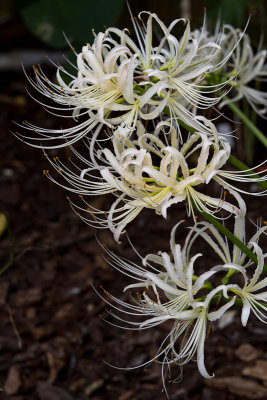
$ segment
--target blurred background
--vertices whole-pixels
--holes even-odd
[[[0,261],[2,267],[11,266],[0,276],[0,378],[1,398],[12,400],[111,400],[138,400],[163,399],[160,366],[156,364],[129,372],[115,370],[102,361],[121,367],[138,365],[153,357],[170,328],[168,323],[156,330],[142,333],[120,330],[103,322],[99,316],[107,317],[106,305],[93,291],[91,284],[98,288],[100,284],[122,299],[127,299],[122,290],[125,280],[104,261],[92,230],[80,221],[70,208],[64,191],[46,179],[42,172],[48,165],[41,152],[18,141],[11,133],[14,128],[12,120],[20,122],[26,119],[39,126],[56,129],[61,123],[26,94],[27,79],[22,71],[22,61],[27,73],[31,73],[32,65],[40,63],[50,79],[54,79],[55,69],[47,59],[47,55],[55,62],[63,63],[62,53],[73,57],[62,31],[78,52],[84,43],[92,41],[92,29],[98,32],[109,26],[126,27],[133,32],[126,3],[121,0],[1,0],[0,5],[0,110],[1,133],[0,182],[0,211],[7,213],[8,223],[0,215]],[[215,326],[206,346],[207,370],[215,371],[216,379],[207,382],[201,378],[194,363],[185,366],[183,383],[172,384],[171,376],[167,387],[171,400],[204,400],[267,399],[267,349],[265,328],[252,318],[246,329],[241,328],[240,320],[234,313],[221,327]],[[168,25],[174,18],[191,17],[192,29],[201,26],[205,6],[210,27],[214,26],[218,17],[223,21],[243,29],[251,16],[247,31],[250,35],[255,49],[266,28],[267,2],[263,0],[163,0],[131,0],[129,3],[134,16],[144,9],[154,12]],[[143,256],[149,252],[168,251],[169,230],[178,219],[184,219],[184,209],[170,209],[169,218],[165,221],[146,210],[129,228],[128,232],[137,249]],[[127,258],[137,258],[125,239],[118,249],[109,232],[100,232],[100,240]],[[266,214],[266,205],[257,198],[247,198],[250,218],[255,222]],[[257,163],[266,157],[257,141],[251,145],[253,157]],[[235,150],[238,157],[247,162],[252,161],[244,152],[242,139]],[[98,198],[93,200],[96,207],[106,206],[106,199]],[[207,267],[212,261],[212,257],[203,246]],[[173,373],[173,378],[181,373],[178,368]],[[263,131],[264,120],[258,122]],[[266,48],[266,36],[262,43]],[[186,230],[180,233],[182,239]]]

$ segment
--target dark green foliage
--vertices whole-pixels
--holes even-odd
[[[262,0],[257,0],[252,2],[251,0],[216,0],[218,1],[210,0],[206,1],[207,6],[207,10],[208,18],[212,20],[216,20],[219,15],[221,20],[225,23],[232,24],[233,26],[242,28],[245,23],[244,18],[248,13],[245,11],[259,10],[263,7]]]
[[[64,32],[70,40],[74,39],[76,44],[81,44],[92,41],[92,28],[97,33],[104,30],[104,25],[109,26],[115,25],[122,11],[123,4],[123,0],[54,0],[14,0],[17,7],[30,31],[48,45],[54,48],[61,48],[66,47],[66,42],[62,32]]]

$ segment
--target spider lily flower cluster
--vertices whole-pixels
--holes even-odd
[[[267,180],[264,168],[255,176],[255,167],[241,172],[225,169],[231,150],[226,134],[219,133],[209,114],[228,102],[224,97],[227,92],[236,92],[231,101],[246,97],[252,108],[262,116],[266,114],[266,95],[250,86],[252,80],[261,80],[266,76],[265,51],[260,51],[254,56],[247,34],[226,25],[212,35],[207,31],[205,21],[201,30],[191,31],[189,20],[176,18],[168,27],[154,14],[144,11],[133,23],[137,44],[128,31],[111,28],[96,35],[93,44],[83,46],[71,73],[61,65],[56,65],[56,82],[50,81],[41,68],[34,67],[34,79],[28,76],[29,82],[51,103],[43,105],[53,113],[76,121],[74,126],[52,130],[37,127],[26,121],[21,125],[28,133],[15,133],[17,137],[32,146],[42,149],[52,167],[58,172],[57,179],[46,169],[43,174],[73,194],[70,203],[74,211],[88,224],[97,228],[109,228],[118,242],[127,225],[146,208],[166,218],[170,206],[184,204],[188,215],[194,218],[183,247],[175,243],[176,224],[171,233],[171,245],[172,259],[167,253],[151,254],[144,258],[143,267],[121,259],[108,250],[109,262],[117,269],[139,282],[128,285],[127,289],[144,288],[135,305],[110,297],[129,314],[146,317],[142,323],[128,321],[135,329],[148,329],[168,320],[173,321],[173,327],[155,358],[169,368],[173,360],[181,366],[196,356],[199,371],[204,377],[211,378],[204,365],[204,346],[209,324],[218,319],[239,300],[242,304],[241,321],[246,325],[251,309],[263,323],[266,319],[266,292],[262,292],[267,279],[260,280],[265,256],[257,242],[265,228],[260,228],[247,244],[245,240],[246,205],[241,195],[250,193],[233,182],[252,183]],[[198,213],[217,219],[235,218],[234,234],[239,242],[255,255],[257,263],[253,277],[249,279],[248,269],[253,265],[236,243],[230,253],[228,242],[212,224],[195,221]],[[192,255],[191,250],[197,238],[201,238],[208,243],[221,259],[221,263],[196,276],[195,268],[201,253]],[[89,203],[86,197],[112,194],[116,198],[107,211]],[[67,147],[75,155],[66,162],[57,156],[60,147]],[[243,280],[240,284],[230,282],[231,276],[239,274]],[[185,28],[180,38],[176,37],[175,30],[181,26]],[[52,158],[45,152],[52,148],[56,157]],[[219,277],[224,271],[226,276],[218,283]],[[252,193],[258,196],[265,195],[264,191]],[[82,203],[72,199],[77,194]],[[154,35],[154,27],[161,37]]]
[[[259,238],[266,228],[259,229],[251,239],[249,246],[253,249],[258,261],[253,276],[249,279],[249,268],[252,264],[251,261],[245,262],[247,256],[234,245],[231,255],[227,238],[221,236],[213,225],[206,223],[199,223],[189,231],[186,237],[184,247],[175,242],[175,234],[180,222],[171,231],[170,242],[171,256],[167,253],[149,254],[142,260],[142,266],[121,258],[112,252],[105,248],[107,262],[122,273],[133,279],[137,282],[126,286],[124,290],[137,290],[135,305],[122,301],[107,293],[111,300],[107,302],[116,309],[112,316],[131,329],[139,330],[153,328],[167,321],[173,321],[173,326],[159,351],[153,359],[161,363],[163,368],[170,368],[174,362],[181,366],[195,358],[200,372],[203,377],[208,379],[215,376],[207,372],[204,361],[204,346],[207,334],[208,325],[222,317],[224,313],[234,306],[237,299],[242,300],[241,322],[246,326],[251,310],[261,322],[267,323],[267,292],[262,290],[267,286],[267,278],[261,279],[265,255],[257,242]],[[192,256],[194,244],[199,238],[203,238],[211,248],[210,252],[215,251],[225,264],[215,265],[201,274],[197,274],[196,264],[198,258],[204,256],[199,253]],[[244,243],[245,227],[244,218],[236,218],[235,229]],[[230,283],[230,277],[239,273],[240,283]],[[143,318],[144,322],[129,321],[129,316],[138,316]],[[223,271],[226,275],[220,280],[217,275]],[[128,318],[121,317],[121,313],[125,313]]]
[[[41,134],[37,137],[30,137],[26,135],[18,135],[22,139],[27,141],[32,145],[38,147],[41,139],[43,148],[52,148],[66,146],[77,141],[87,135],[94,135],[93,131],[103,124],[112,128],[117,126],[122,127],[129,131],[135,128],[138,119],[153,120],[161,116],[162,111],[167,108],[174,122],[181,121],[196,129],[208,129],[195,115],[192,109],[204,110],[213,106],[218,103],[223,95],[219,96],[217,91],[225,86],[225,82],[213,85],[206,85],[204,80],[205,74],[214,72],[221,68],[227,61],[240,41],[238,37],[230,50],[224,55],[220,43],[223,37],[223,32],[213,41],[204,41],[203,35],[195,35],[190,29],[190,22],[182,18],[174,21],[169,27],[165,26],[155,14],[146,13],[148,17],[147,25],[140,31],[140,26],[134,21],[134,27],[138,38],[139,46],[135,44],[125,31],[114,28],[107,29],[106,32],[96,35],[93,45],[84,46],[81,53],[77,54],[77,66],[74,66],[75,74],[71,74],[62,66],[57,66],[57,84],[50,81],[40,67],[34,67],[35,80],[28,77],[31,84],[47,98],[53,99],[60,107],[44,104],[49,108],[56,111],[71,111],[74,119],[85,117],[85,121],[78,124],[73,128],[54,130],[48,130],[36,127],[26,121],[23,124],[26,129]],[[151,43],[155,40],[152,28],[153,22],[157,24],[162,33],[162,38],[156,47]],[[171,32],[176,24],[185,24],[185,29],[180,41]],[[66,78],[71,79],[70,83],[65,83]],[[220,54],[222,59],[217,61]],[[203,34],[206,29],[203,25]]]
[[[229,94],[231,98],[224,100],[219,104],[219,109],[231,102],[237,102],[243,98],[247,100],[252,109],[262,118],[266,118],[267,108],[267,95],[264,91],[260,90],[261,83],[266,81],[267,75],[266,50],[261,50],[259,45],[257,52],[254,52],[248,35],[244,34],[239,43],[231,54],[227,63],[221,69],[211,73],[208,73],[206,77],[209,83],[227,82],[227,87],[232,88]],[[240,36],[240,31],[229,25],[227,31],[224,32],[221,45],[224,54],[229,54],[229,50],[238,39]],[[206,31],[205,41],[215,40],[214,36],[210,37]],[[221,37],[221,33],[216,34]]]
[[[187,204],[188,215],[195,215],[193,203],[198,210],[217,215],[219,210],[225,210],[237,216],[244,216],[247,207],[238,192],[228,181],[241,179],[248,180],[246,176],[222,169],[230,154],[230,147],[227,140],[219,140],[216,131],[214,137],[209,137],[201,131],[189,136],[183,145],[179,146],[179,135],[177,129],[169,121],[159,123],[152,134],[147,132],[141,123],[137,121],[137,127],[134,140],[115,132],[112,141],[113,149],[105,148],[100,150],[95,164],[84,159],[79,153],[75,152],[85,166],[71,169],[58,158],[49,159],[50,163],[60,174],[66,182],[58,183],[65,188],[82,196],[86,205],[82,219],[90,225],[98,227],[109,227],[117,241],[126,225],[130,222],[146,207],[167,218],[167,209],[172,205],[183,202]],[[93,208],[85,201],[84,196],[108,194],[113,193],[117,198],[108,212]],[[221,197],[216,198],[205,194],[205,186],[209,185],[211,181],[217,182],[222,188],[226,195],[226,190],[231,193],[236,200],[237,206]],[[73,207],[79,213],[83,211],[81,207],[72,202]],[[171,130],[166,134],[166,128]],[[52,174],[47,174],[53,180]]]

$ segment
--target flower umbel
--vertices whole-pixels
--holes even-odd
[[[116,269],[138,281],[127,286],[124,290],[145,288],[143,294],[137,293],[138,298],[134,305],[117,299],[108,293],[111,300],[110,305],[114,305],[116,309],[129,315],[142,316],[146,318],[144,322],[127,321],[112,312],[113,317],[130,325],[132,329],[146,329],[155,327],[168,320],[173,321],[173,326],[154,359],[162,363],[162,367],[170,368],[173,361],[181,366],[192,360],[196,356],[198,367],[202,376],[206,378],[213,378],[206,370],[204,362],[204,345],[207,333],[207,324],[220,318],[234,303],[237,296],[229,297],[228,292],[238,288],[237,284],[220,285],[214,288],[208,280],[216,274],[217,270],[213,268],[196,277],[194,264],[201,254],[190,256],[192,231],[187,236],[183,248],[175,242],[175,234],[180,222],[172,229],[170,243],[173,261],[167,253],[150,254],[143,259],[143,267],[120,258],[106,248],[107,256],[107,262]],[[223,297],[227,300],[226,304],[218,306]],[[168,338],[170,343],[165,344]],[[201,294],[204,290],[205,296]]]
[[[96,35],[93,45],[86,44],[78,55],[74,50],[77,60],[76,65],[72,65],[75,72],[71,73],[61,65],[55,65],[57,69],[56,75],[57,83],[50,81],[40,67],[33,67],[35,79],[27,77],[33,87],[47,99],[51,99],[58,105],[42,104],[56,113],[61,112],[61,118],[72,118],[78,122],[73,128],[51,129],[40,128],[26,121],[20,126],[39,135],[26,135],[15,133],[22,140],[35,147],[56,148],[70,145],[86,136],[91,137],[94,129],[99,133],[103,125],[112,129],[121,128],[129,131],[134,130],[138,119],[152,121],[159,117],[167,106],[173,124],[178,125],[180,120],[197,130],[210,134],[209,128],[196,115],[196,110],[206,110],[219,102],[222,96],[218,95],[218,91],[224,87],[227,82],[212,85],[204,83],[205,74],[216,71],[225,64],[241,39],[236,38],[226,55],[222,52],[220,35],[213,41],[204,42],[203,37],[191,32],[189,21],[182,18],[174,21],[168,28],[154,13],[144,12],[147,16],[147,23],[143,25],[143,31],[133,18],[133,22],[138,41],[138,45],[122,30],[111,28]],[[182,23],[186,26],[180,41],[173,35],[172,31],[177,23]],[[153,32],[153,23],[158,25],[162,35],[157,44],[151,44],[156,41]],[[65,115],[65,111],[70,111],[72,115]],[[206,26],[204,20],[203,33]],[[220,61],[217,60],[221,53]]]
[[[84,198],[86,215],[81,218],[86,222],[96,227],[109,227],[117,240],[127,224],[133,220],[144,208],[154,209],[157,214],[167,217],[167,210],[171,205],[183,202],[187,203],[188,215],[195,215],[194,208],[215,215],[220,209],[236,215],[244,215],[246,207],[236,188],[222,178],[235,179],[235,175],[231,171],[225,172],[221,169],[230,155],[230,147],[227,141],[219,138],[214,126],[214,136],[208,138],[202,131],[188,136],[188,140],[183,145],[179,145],[179,133],[169,121],[158,123],[153,133],[148,133],[142,124],[138,121],[136,131],[131,137],[122,135],[117,131],[112,138],[113,152],[108,148],[104,148],[98,151],[98,159],[94,158],[96,163],[88,162],[76,152],[75,153],[81,160],[87,164],[87,168],[80,168],[76,166],[74,171],[67,167],[57,158],[49,161],[57,171],[64,177],[68,184],[60,184],[66,188],[81,196],[114,193],[117,197],[110,210],[106,212],[91,208]],[[238,207],[227,201],[223,197],[213,197],[204,193],[205,185],[210,185],[211,180],[217,182],[236,199]],[[73,207],[80,214],[81,208],[72,203]]]

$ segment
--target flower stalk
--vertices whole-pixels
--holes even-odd
[[[193,206],[208,222],[209,222],[220,232],[224,235],[234,244],[244,253],[245,253],[247,257],[255,263],[257,263],[257,256],[246,246],[227,228],[224,225],[220,223],[218,219],[214,218],[213,216],[209,214],[204,211],[200,211],[196,206],[194,203]],[[263,269],[265,274],[267,274],[267,266],[265,263]],[[227,277],[227,283],[232,273],[231,273],[225,277]],[[223,282],[226,283],[226,280]]]
[[[229,102],[231,103],[227,103],[228,108],[230,108],[250,130],[259,140],[267,149],[267,138],[253,123],[240,109],[236,104]]]

